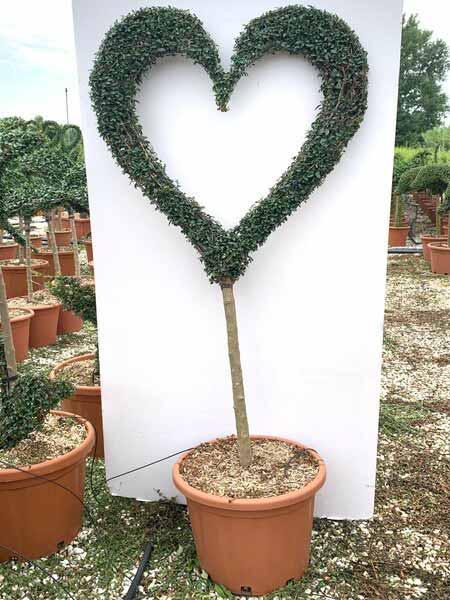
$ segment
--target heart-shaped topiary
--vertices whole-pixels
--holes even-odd
[[[129,14],[110,29],[101,45],[90,77],[91,95],[100,133],[123,170],[170,222],[179,227],[199,253],[210,280],[215,282],[234,281],[243,274],[251,259],[250,254],[263,244],[272,231],[284,222],[323,180],[338,162],[347,144],[361,124],[367,106],[367,56],[355,33],[338,16],[311,7],[290,6],[271,11],[251,21],[237,39],[230,72],[225,72],[221,65],[217,49],[198,18],[187,11],[171,8],[145,8]],[[251,208],[236,227],[227,231],[193,199],[186,196],[168,176],[163,165],[144,135],[136,113],[135,97],[141,81],[148,70],[159,58],[169,55],[183,55],[203,66],[210,76],[219,109],[225,111],[235,85],[253,63],[266,53],[283,52],[303,55],[321,72],[323,101],[299,154],[266,197]]]

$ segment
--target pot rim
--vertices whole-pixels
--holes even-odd
[[[435,241],[437,242],[429,243],[428,246],[434,250],[438,250],[436,251],[441,252],[447,253],[445,252],[450,252],[450,248],[446,243]]]
[[[447,240],[447,236],[443,235],[437,235],[421,234],[421,239],[430,240],[434,240],[437,242],[442,240],[443,241]]]
[[[50,380],[56,379],[57,374],[62,371],[63,371],[66,366],[72,363],[95,358],[95,354],[91,353],[75,356],[57,364],[51,371],[49,375]],[[92,386],[80,385],[73,384],[76,391],[82,394],[89,395],[98,395],[101,389],[101,385],[96,386]]]
[[[409,230],[409,225],[403,226],[399,226],[389,225],[389,229],[402,230]]]
[[[13,468],[0,468],[0,486],[4,483],[15,482],[34,479],[33,475],[44,476],[51,474],[69,467],[85,459],[91,451],[94,446],[95,438],[95,431],[93,426],[89,421],[78,415],[60,410],[53,410],[49,413],[59,416],[68,417],[75,417],[80,423],[84,425],[87,431],[87,435],[80,445],[68,452],[53,459],[41,462],[30,466],[20,467],[20,471]],[[30,478],[28,472],[32,474]]]
[[[15,259],[7,259],[3,260],[0,260],[0,264],[0,265],[3,270],[8,269],[21,269],[25,270],[27,265],[23,264],[15,264],[17,265],[11,264],[7,265],[1,264],[2,263],[11,260],[17,260]],[[47,267],[49,263],[48,262],[47,260],[41,259],[32,259],[32,268],[40,268]]]
[[[9,247],[18,246],[20,245],[16,242],[13,242],[9,241],[7,242],[0,242],[0,248],[5,247]]]
[[[276,496],[250,499],[236,499],[210,494],[197,489],[188,484],[182,477],[180,473],[180,465],[187,456],[193,449],[186,452],[179,458],[173,466],[172,473],[173,482],[176,488],[188,499],[213,508],[241,511],[252,511],[271,510],[285,507],[305,501],[316,494],[325,483],[326,475],[326,469],[324,461],[315,450],[295,441],[281,437],[268,435],[253,435],[249,437],[253,440],[265,439],[281,441],[306,450],[319,461],[319,471],[314,479],[301,489]],[[222,438],[214,438],[206,443],[212,443]]]
[[[74,250],[62,250],[58,249],[58,255],[61,256],[74,254]],[[51,250],[46,250],[48,249],[40,251],[40,254],[44,254],[51,255],[53,254]]]
[[[36,312],[34,311],[38,311],[45,310],[54,308],[56,309],[61,307],[63,305],[59,302],[56,304],[40,304],[38,303],[31,305],[33,307],[29,309],[32,310],[34,314]],[[23,309],[20,306],[16,307],[12,306],[8,308],[17,308]],[[23,308],[24,309],[29,307],[23,307]]]
[[[31,319],[34,315],[35,314],[33,309],[32,308],[24,307],[8,307],[8,310],[13,309],[19,310],[26,311],[26,314],[18,315],[10,317],[10,321],[11,323],[15,322],[19,322],[24,320]],[[0,326],[1,328],[1,324],[0,322]]]

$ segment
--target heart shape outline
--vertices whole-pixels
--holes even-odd
[[[171,224],[178,226],[198,252],[210,281],[219,283],[236,281],[243,274],[252,259],[250,255],[307,199],[339,161],[346,146],[361,125],[367,106],[368,68],[367,55],[357,36],[341,18],[326,11],[299,5],[293,5],[270,11],[250,21],[236,40],[229,72],[223,70],[216,45],[196,16],[185,10],[162,7],[144,8],[131,13],[113,25],[106,35],[96,55],[90,78],[91,101],[97,117],[98,131],[122,169],[157,209],[164,213]],[[226,230],[192,198],[187,197],[170,178],[143,131],[136,113],[136,94],[145,75],[154,63],[164,56],[182,55],[201,65],[210,76],[218,108],[225,111],[234,88],[247,69],[266,53],[284,52],[302,55],[317,68],[322,80],[321,89],[323,100],[299,153],[265,198],[254,205],[234,228]]]

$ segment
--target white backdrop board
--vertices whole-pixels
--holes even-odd
[[[364,122],[339,164],[302,208],[269,237],[236,287],[242,356],[251,431],[294,438],[317,449],[326,461],[329,479],[317,498],[316,515],[334,518],[368,518],[373,512],[386,255],[401,25],[401,0],[310,0],[304,3],[338,13],[357,33],[369,56],[369,106]],[[197,15],[218,45],[224,65],[229,66],[234,40],[248,21],[269,9],[291,4],[294,0],[159,0],[74,0],[75,28],[94,245],[99,327],[107,474],[108,478],[211,438],[234,432],[234,425],[224,317],[219,286],[211,286],[192,247],[124,176],[99,136],[89,98],[88,79],[97,47],[115,20],[136,8],[155,5],[188,8]],[[278,55],[262,58],[237,85],[227,113],[217,111],[208,77],[202,68],[177,57],[164,59],[151,70],[137,99],[144,130],[167,167],[169,174],[227,227],[232,227],[254,202],[266,194],[300,147],[320,101],[319,78],[313,68],[301,58]],[[171,460],[112,481],[112,493],[149,500],[158,498],[157,490],[170,497],[176,494],[171,482]]]

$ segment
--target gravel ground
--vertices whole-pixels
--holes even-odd
[[[421,257],[389,257],[377,486],[375,518],[364,522],[314,520],[311,566],[304,579],[268,596],[264,600],[412,600],[416,599],[445,600],[449,599],[449,488],[448,443],[450,426],[448,396],[450,385],[450,346],[449,341],[450,311],[449,278],[432,275]],[[119,600],[127,590],[149,534],[155,541],[154,551],[137,598],[160,600],[197,600],[233,598],[227,591],[213,584],[199,568],[185,510],[166,499],[156,503],[145,503],[110,496],[104,483],[103,464],[99,461],[91,468],[92,482],[88,482],[86,502],[90,515],[77,539],[59,553],[30,565],[16,562],[0,565],[0,600],[61,600],[72,597],[78,600]],[[82,332],[61,337],[55,346],[33,351],[23,369],[47,369],[63,359],[93,350],[96,332],[87,326]],[[66,593],[54,580],[65,586]]]

